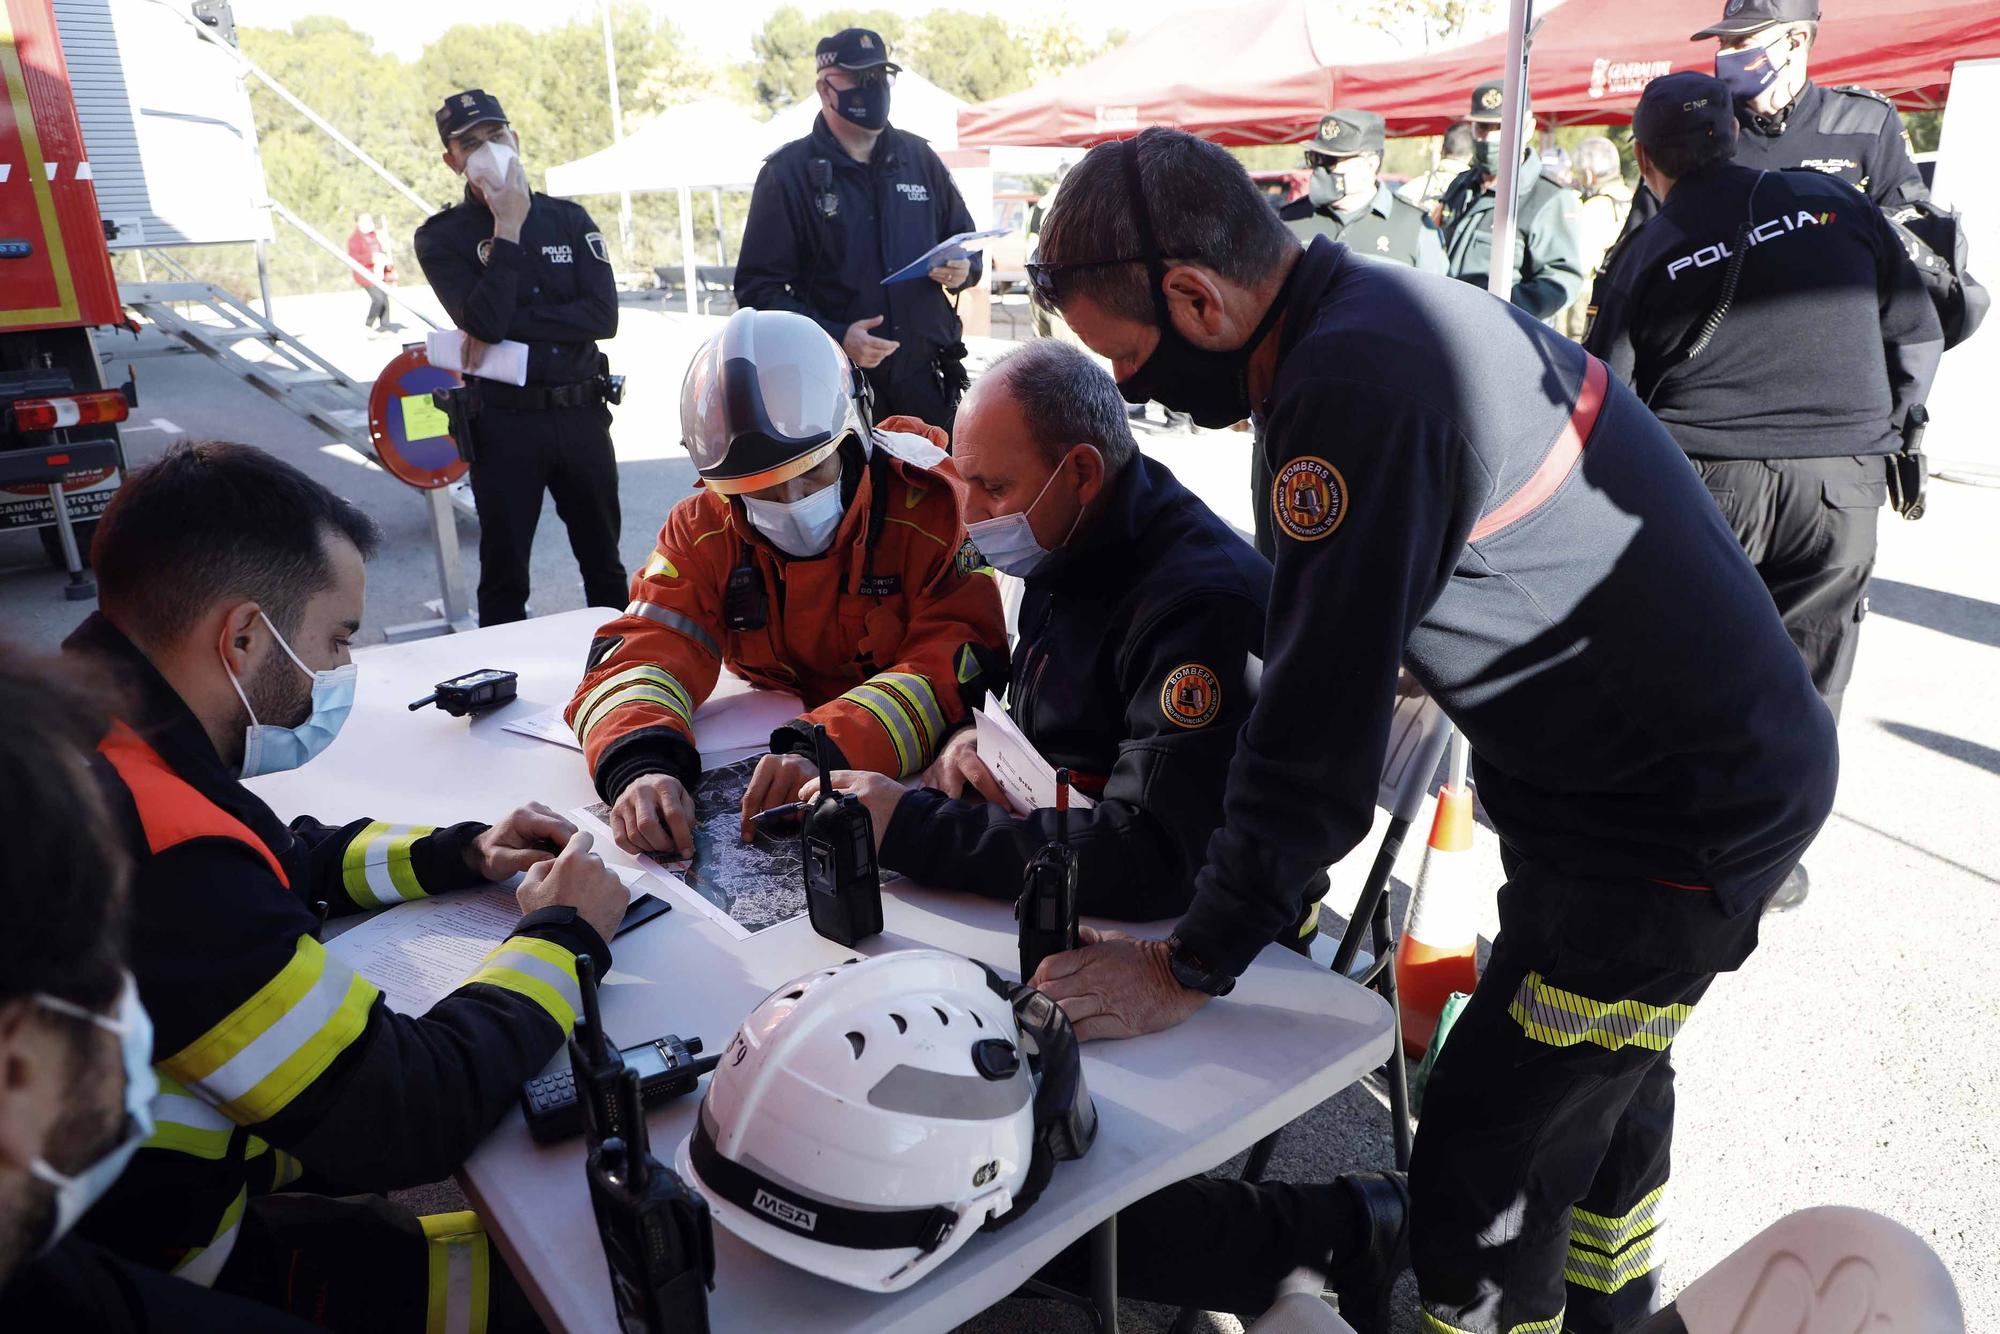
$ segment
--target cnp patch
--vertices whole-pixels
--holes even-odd
[[[1289,536],[1300,541],[1317,541],[1329,535],[1339,527],[1346,516],[1348,504],[1344,480],[1340,472],[1325,460],[1315,456],[1302,456],[1287,463],[1275,479],[1272,495],[1274,517],[1279,527]]]
[[[1212,670],[1198,663],[1189,663],[1176,668],[1168,676],[1162,688],[1160,701],[1163,714],[1174,725],[1189,729],[1205,726],[1218,715],[1221,703],[1221,688],[1219,680]]]
[[[609,260],[606,242],[601,232],[594,231],[586,234],[585,241],[590,252],[598,261],[608,264]]]

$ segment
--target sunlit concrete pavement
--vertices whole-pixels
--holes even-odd
[[[1929,516],[1915,525],[1884,516],[1881,563],[1842,729],[1843,773],[1835,815],[1808,858],[1814,893],[1800,912],[1767,922],[1762,946],[1740,973],[1718,982],[1678,1041],[1679,1121],[1663,1253],[1671,1292],[1783,1213],[1818,1203],[1872,1207],[1904,1222],[1937,1249],[1956,1278],[1972,1330],[2000,1329],[2000,1085],[2000,1046],[1992,1038],[2000,979],[2000,709],[2000,491],[1936,482]],[[180,433],[249,440],[279,452],[373,512],[386,528],[385,550],[372,565],[364,641],[378,640],[383,627],[419,619],[438,589],[424,506],[402,484],[334,449],[310,427],[190,353],[141,359],[142,427],[157,418],[173,426],[129,435],[131,459],[144,462]],[[671,503],[687,493],[692,473],[676,441],[680,373],[711,321],[633,306],[610,353],[631,387],[616,420],[627,564],[637,565]],[[1286,1133],[1273,1175],[1308,1182],[1391,1160],[1381,1090],[1364,1084],[1322,1105]],[[0,634],[13,641],[51,648],[90,604],[65,603],[32,535],[0,534]],[[1247,435],[1146,431],[1142,441],[1238,527],[1248,528]],[[280,321],[303,329],[353,373],[371,375],[396,347],[358,334],[363,298],[345,295],[280,302]],[[562,529],[549,506],[537,538],[532,606],[542,614],[581,606],[580,590]],[[1007,1302],[968,1326],[980,1334],[1087,1328],[1081,1315],[1040,1301]],[[1128,1329],[1162,1329],[1171,1313],[1129,1304]],[[1341,866],[1329,905],[1351,904],[1361,868]],[[1398,912],[1417,864],[1416,837],[1398,870]],[[1497,852],[1484,828],[1476,854],[1497,886]],[[474,525],[461,524],[468,582],[476,576]],[[1416,1328],[1408,1302],[1399,1329]]]

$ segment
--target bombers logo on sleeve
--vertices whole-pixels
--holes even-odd
[[[1274,518],[1284,533],[1299,541],[1317,541],[1329,535],[1339,527],[1346,516],[1348,504],[1344,480],[1340,472],[1325,460],[1315,456],[1302,456],[1287,463],[1275,479],[1272,495]]]
[[[1160,701],[1162,712],[1170,722],[1179,727],[1193,729],[1207,725],[1218,715],[1221,703],[1221,686],[1216,674],[1206,666],[1196,663],[1188,663],[1174,669],[1163,684]]]

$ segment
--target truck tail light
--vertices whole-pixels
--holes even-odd
[[[22,432],[44,431],[78,426],[122,422],[129,416],[129,404],[124,394],[116,389],[75,394],[13,400],[11,412],[15,429]]]

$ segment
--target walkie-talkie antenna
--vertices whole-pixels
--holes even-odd
[[[593,960],[586,955],[576,958],[575,966],[583,1013],[580,1034],[587,1049],[602,1044],[604,1037]],[[593,1058],[598,1054],[591,1050]]]
[[[639,1077],[636,1071],[626,1068],[619,1077],[618,1095],[621,1111],[621,1129],[625,1143],[627,1183],[635,1194],[644,1193],[650,1174],[650,1153],[648,1128],[646,1123]]]
[[[827,735],[823,725],[815,724],[813,729],[814,739],[814,757],[820,781],[820,797],[824,799],[834,794],[827,757]]]
[[[1071,776],[1068,768],[1061,768],[1056,771],[1055,779],[1056,784],[1057,842],[1067,845],[1068,839],[1068,816]]]

